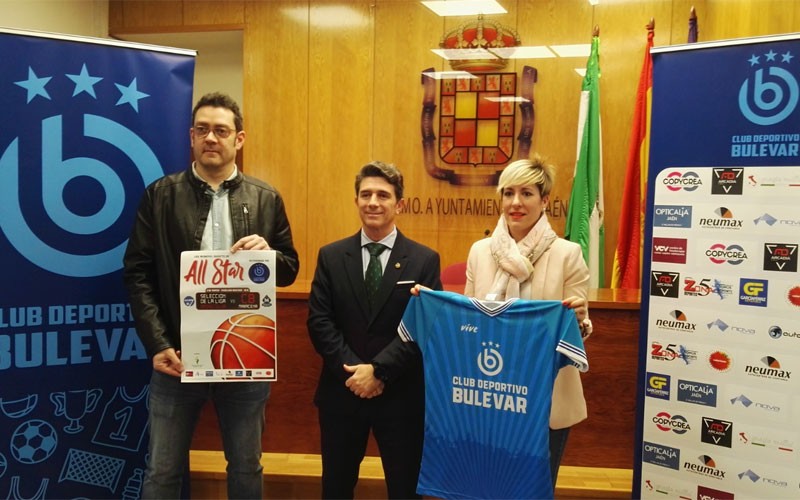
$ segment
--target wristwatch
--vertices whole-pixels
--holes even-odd
[[[385,368],[380,363],[372,362],[373,369],[374,373],[374,377],[381,381],[385,383],[388,381],[388,375]]]

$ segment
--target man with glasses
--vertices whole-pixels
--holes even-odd
[[[180,375],[184,368],[181,358],[179,286],[180,254],[187,250],[276,250],[276,281],[278,286],[291,285],[297,276],[299,263],[283,201],[279,193],[270,185],[241,173],[235,164],[236,154],[245,141],[242,116],[237,103],[226,94],[212,93],[202,97],[194,107],[190,137],[195,160],[190,168],[182,172],[165,176],[148,186],[141,200],[124,259],[124,275],[138,334],[153,362],[153,372],[150,384],[149,415],[150,435],[149,458],[142,491],[142,498],[179,498],[193,432],[201,410],[209,398],[215,403],[227,462],[228,498],[262,498],[261,436],[264,428],[264,412],[270,389],[268,382],[212,383],[181,384]]]

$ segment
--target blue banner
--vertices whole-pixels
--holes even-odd
[[[139,498],[147,447],[147,387],[151,364],[136,334],[121,276],[122,258],[140,197],[146,185],[166,174],[188,166],[194,51],[133,45],[115,41],[6,30],[0,32],[0,51],[4,57],[0,74],[0,177],[0,253],[4,277],[0,295],[0,494],[10,498]]]
[[[795,498],[800,494],[795,472],[800,465],[800,435],[794,423],[800,410],[800,384],[790,374],[800,368],[800,278],[797,273],[800,244],[800,219],[795,208],[800,191],[800,35],[794,34],[653,49],[653,97],[647,208],[644,239],[637,406],[637,428],[633,498]]]

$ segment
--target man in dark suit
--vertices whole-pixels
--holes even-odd
[[[371,429],[378,444],[385,475],[389,498],[420,498],[416,493],[422,450],[424,415],[424,386],[421,356],[416,344],[402,342],[396,331],[415,283],[441,290],[439,254],[407,238],[396,229],[394,219],[403,207],[403,176],[394,166],[375,161],[361,168],[355,182],[356,202],[362,223],[362,229],[354,235],[320,248],[309,300],[308,330],[315,349],[324,359],[315,399],[319,413],[323,470],[322,481],[322,498],[352,498]]]

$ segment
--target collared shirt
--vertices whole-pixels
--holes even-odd
[[[222,250],[229,249],[233,244],[233,232],[231,220],[229,197],[229,190],[225,188],[221,184],[218,190],[214,191],[209,187],[205,192],[211,196],[212,201],[209,211],[200,246],[200,250]],[[192,168],[192,172],[197,178],[206,182],[197,172],[194,162]],[[239,168],[234,168],[233,173],[225,180],[231,180],[235,178]]]
[[[362,227],[361,236],[362,258],[362,270],[365,275],[370,258],[370,255],[365,245],[369,243],[379,243],[384,245],[389,248],[383,251],[379,256],[382,268],[382,270],[385,270],[387,264],[397,236],[396,225],[391,232],[386,237],[379,241],[373,241],[367,236]]]

